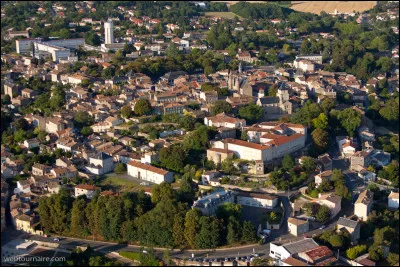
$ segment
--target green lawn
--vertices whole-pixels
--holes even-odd
[[[139,253],[137,252],[121,251],[123,252],[119,252],[119,255],[126,258],[137,261],[139,261]]]
[[[215,17],[213,16],[223,18],[232,19],[236,16],[240,17],[239,18],[241,17],[232,12],[205,12],[205,16],[210,17]]]
[[[108,186],[115,189],[116,188],[120,189],[122,191],[135,191],[145,189],[146,187],[139,184],[135,182],[124,179],[125,178],[116,177],[112,176],[114,177],[108,177],[101,182],[101,185],[106,187]]]

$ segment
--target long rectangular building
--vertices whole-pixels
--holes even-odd
[[[146,164],[134,161],[130,161],[127,165],[127,174],[131,176],[136,178],[145,180],[153,183],[160,184],[163,182],[171,183],[173,180],[173,173],[163,169],[159,168]]]

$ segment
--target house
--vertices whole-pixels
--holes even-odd
[[[32,173],[33,175],[42,176],[49,172],[51,168],[48,166],[42,164],[36,163],[32,166]]]
[[[326,153],[325,154],[318,156],[317,163],[316,163],[319,167],[321,171],[333,170],[332,169],[332,160],[329,155],[330,154]]]
[[[33,139],[28,139],[24,141],[24,145],[27,149],[31,149],[34,148],[39,147],[40,143],[36,138],[31,138]]]
[[[17,186],[16,190],[13,191],[16,193],[30,193],[31,191],[30,184],[29,180],[20,180],[22,181],[17,181]]]
[[[388,208],[393,209],[398,209],[399,207],[399,193],[397,192],[393,192],[393,191],[389,194],[388,199]]]
[[[358,151],[356,152],[350,157],[351,169],[357,168],[357,166],[360,166],[364,168],[368,167],[372,162],[372,150],[368,150],[364,151]]]
[[[299,236],[309,231],[309,221],[307,220],[301,220],[296,218],[290,217],[288,219],[288,230],[292,235]]]
[[[37,234],[42,235],[43,233],[42,231],[38,231],[34,228],[37,227],[39,224],[39,217],[37,216],[31,216],[24,214],[20,214],[22,215],[17,215],[15,218],[15,225],[17,230],[22,231],[26,233]]]
[[[336,258],[332,250],[325,246],[318,246],[318,247],[305,251],[298,253],[298,257],[309,264],[319,266],[328,266],[332,265],[332,263],[336,262]]]
[[[283,261],[284,261],[288,258],[298,254],[298,253],[319,247],[319,245],[311,238],[306,238],[298,241],[288,243],[272,242],[270,244],[270,248],[269,257],[273,259],[275,261],[275,265],[278,266],[282,265]]]
[[[336,230],[337,232],[346,231],[350,234],[352,244],[357,244],[360,237],[360,225],[358,221],[351,220],[347,218],[341,216],[337,222]]]
[[[130,161],[127,165],[127,174],[140,180],[145,180],[153,183],[160,184],[163,182],[169,183],[173,182],[173,173],[160,168],[155,167],[150,165],[139,162],[134,161]]]
[[[366,170],[362,170],[358,172],[358,177],[359,177],[365,180],[366,181],[375,181],[376,179],[376,175],[377,177],[376,173]]]
[[[203,173],[201,177],[202,177],[202,183],[205,184],[211,184],[211,180],[215,179],[220,173],[218,171],[214,170],[210,171],[207,171]]]
[[[257,207],[271,209],[275,208],[278,204],[278,197],[274,195],[268,194],[264,194],[251,192],[241,191],[233,191],[236,196],[236,203],[245,206]]]
[[[354,205],[354,214],[359,218],[364,221],[366,221],[371,210],[373,202],[373,197],[374,193],[368,190],[365,190],[359,194],[359,196]]]
[[[87,195],[85,196],[89,199],[93,198],[98,190],[100,190],[100,187],[97,187],[93,185],[84,184],[80,184],[75,187],[75,197],[78,197],[82,195]]]
[[[86,167],[86,170],[93,174],[100,175],[108,173],[113,171],[114,167],[113,157],[103,152],[99,152],[99,153],[93,155],[88,158],[89,163]]]
[[[234,203],[234,196],[231,190],[219,190],[204,196],[199,196],[197,200],[193,203],[192,209],[196,208],[200,210],[203,214],[203,215],[208,216],[214,215],[217,208],[220,205],[227,202],[232,203]]]
[[[224,113],[220,113],[213,117],[205,117],[204,120],[204,124],[208,126],[222,127],[233,128],[241,129],[242,127],[246,126],[246,120],[242,119],[235,118],[227,115]]]
[[[317,188],[324,180],[326,180],[330,181],[332,176],[332,172],[331,170],[327,170],[327,171],[322,172],[316,175],[315,176],[315,184]]]
[[[341,209],[341,203],[342,197],[335,195],[337,194],[330,193],[332,194],[319,194],[318,202],[320,205],[324,205],[328,206],[331,212],[331,218],[335,217],[340,211]]]
[[[229,157],[233,157],[234,156],[234,152],[226,149],[216,148],[209,148],[211,149],[207,149],[207,159],[214,162],[216,164],[221,164],[222,162],[223,161]]]

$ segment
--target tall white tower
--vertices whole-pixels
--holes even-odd
[[[105,35],[105,44],[110,44],[114,43],[113,28],[113,22],[112,20],[108,20],[108,21],[104,23]]]

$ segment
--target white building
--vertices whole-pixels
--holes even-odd
[[[104,22],[105,38],[105,44],[110,44],[114,43],[113,26],[113,21],[111,20],[106,21],[108,22]]]
[[[235,128],[239,129],[245,126],[246,126],[246,121],[243,119],[234,118],[229,116],[224,113],[220,113],[213,117],[205,117],[204,120],[204,124],[208,126],[223,127],[231,128]]]
[[[288,219],[288,230],[292,235],[299,236],[309,231],[309,221],[307,220],[301,220],[296,218],[290,217]]]
[[[78,197],[82,195],[86,195],[88,199],[89,199],[93,198],[96,193],[97,190],[100,190],[100,188],[92,185],[84,184],[80,184],[75,187],[75,197]]]
[[[269,256],[273,259],[275,260],[276,266],[282,266],[282,262],[293,255],[305,251],[316,248],[319,246],[312,238],[307,238],[299,241],[283,244],[282,244],[275,242],[271,242],[270,245],[270,252]]]
[[[134,161],[130,161],[127,165],[127,174],[133,177],[151,182],[153,183],[160,184],[163,182],[171,183],[173,180],[173,173],[150,165],[139,162]]]
[[[399,194],[398,192],[394,192],[392,191],[388,197],[388,207],[392,209],[398,209],[399,207]]]
[[[89,157],[89,163],[86,167],[86,170],[93,174],[100,175],[108,173],[113,171],[114,167],[114,163],[113,159],[114,158],[103,152],[101,152]]]
[[[222,149],[233,152],[239,158],[253,161],[254,160],[261,160],[265,163],[284,156],[284,155],[292,153],[304,148],[306,139],[306,136],[302,134],[297,133],[290,136],[284,136],[286,135],[278,136],[276,139],[270,140],[264,144],[259,144],[236,139],[228,138],[218,141],[214,142],[213,148]]]
[[[359,194],[359,196],[354,205],[354,213],[356,216],[364,221],[366,221],[371,210],[373,202],[373,197],[374,193],[368,190],[365,190]]]
[[[236,198],[236,202],[237,204],[241,204],[243,206],[248,206],[264,208],[272,209],[276,207],[278,204],[278,197],[273,195],[265,194],[254,193],[250,192],[241,191],[239,192],[235,192]]]

